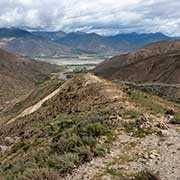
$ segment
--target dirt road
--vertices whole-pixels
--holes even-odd
[[[50,94],[41,100],[37,103],[31,106],[24,110],[24,111],[14,118],[7,122],[7,124],[9,124],[15,121],[16,119],[24,117],[33,113],[39,109],[42,105],[44,103],[48,100],[55,96],[60,90],[62,88],[60,87],[54,91]]]

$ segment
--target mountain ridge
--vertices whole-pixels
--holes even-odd
[[[144,78],[142,75],[142,78],[140,72],[143,73],[143,67],[146,69],[150,68],[151,69],[147,71],[147,76],[149,73],[149,75],[153,74],[154,69],[159,67],[160,68],[162,67],[160,63],[164,63],[164,66],[165,64],[167,68],[165,68],[165,67],[160,70],[165,72],[169,66],[174,66],[174,68],[179,67],[179,65],[180,61],[176,60],[179,56],[180,52],[180,43],[179,39],[174,41],[166,41],[158,42],[147,45],[143,48],[133,52],[128,53],[128,54],[116,56],[110,59],[99,64],[94,70],[95,74],[100,75],[109,79],[116,79],[125,80],[136,81],[136,78],[137,78],[137,81],[142,81],[140,80]],[[163,81],[162,79],[156,80],[154,79],[155,82],[159,82],[170,83],[170,81],[164,79]],[[180,83],[180,80],[177,78],[175,78],[174,83]],[[138,78],[137,76],[133,78],[129,78],[136,74],[137,72]],[[175,60],[171,62],[171,58],[172,60],[174,56]],[[136,70],[141,67],[142,69],[138,71]],[[148,81],[148,77],[147,79],[141,80],[144,81]],[[172,63],[176,61],[176,65]],[[167,59],[166,61],[164,60],[163,62],[163,59]],[[149,79],[150,83],[152,79]],[[142,68],[142,66],[143,62],[144,64]],[[157,63],[159,62],[160,64]],[[127,72],[130,71],[129,73]]]
[[[115,55],[122,54],[133,51],[146,45],[150,43],[165,40],[169,40],[180,39],[177,37],[169,37],[161,33],[144,33],[140,34],[140,33],[119,34],[111,36],[104,36],[94,33],[76,32],[72,32],[68,33],[61,31],[53,31],[55,32],[47,31],[36,31],[32,32],[24,30],[13,28],[0,28],[0,47],[10,51],[11,52],[19,54],[25,56],[57,56],[75,54],[93,54],[91,53],[98,54],[106,54],[114,56]]]

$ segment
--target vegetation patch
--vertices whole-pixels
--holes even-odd
[[[160,178],[155,174],[149,171],[142,171],[144,172],[140,172],[134,175],[134,179],[137,180],[160,180]]]
[[[180,113],[176,114],[174,118],[172,119],[170,123],[175,124],[176,124],[180,125],[180,114],[178,114]]]
[[[125,110],[127,111],[123,111],[123,112],[119,114],[121,115],[123,119],[135,119],[140,117],[140,113],[138,111],[134,110]]]
[[[160,133],[156,131],[155,131],[152,129],[139,128],[136,123],[137,122],[129,122],[124,124],[124,129],[127,133],[132,134],[132,136],[140,138],[143,138],[149,135],[155,134],[156,135],[160,135]]]
[[[2,164],[0,166],[1,173],[5,179],[18,180],[24,177],[31,177],[32,173],[27,175],[27,171],[30,169],[34,171],[43,169],[43,173],[49,177],[48,173],[55,171],[58,175],[62,175],[69,172],[83,163],[91,161],[93,157],[98,156],[104,156],[107,152],[110,144],[114,137],[113,132],[115,127],[111,126],[109,119],[110,113],[111,115],[111,110],[99,110],[96,112],[79,113],[69,114],[64,114],[60,115],[53,119],[32,126],[32,136],[29,140],[25,140],[14,145],[8,153],[7,156],[14,155],[12,161],[6,161]],[[44,170],[48,170],[45,174]]]
[[[160,180],[159,176],[154,173],[151,173],[153,172],[147,170],[145,171],[139,172],[134,174],[130,174],[126,173],[122,170],[116,169],[118,168],[107,167],[105,171],[103,173],[99,174],[98,174],[92,179],[95,180],[101,180],[105,179],[103,177],[111,176],[111,179],[116,180],[133,180],[131,179],[136,180]]]
[[[167,110],[162,105],[157,102],[156,101],[154,96],[153,98],[153,96],[138,90],[132,89],[128,89],[128,93],[130,101],[134,102],[145,108],[145,110],[147,110],[157,114],[158,113],[164,114]]]

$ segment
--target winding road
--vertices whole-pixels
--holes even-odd
[[[133,82],[123,81],[115,80],[112,82],[125,84],[130,85],[131,85],[139,87],[143,87],[154,86],[165,87],[180,88],[180,84],[172,84],[158,83],[148,83],[138,84]]]

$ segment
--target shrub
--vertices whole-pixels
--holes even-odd
[[[22,165],[18,165],[18,157],[13,163],[13,165],[7,163],[6,169],[3,169],[4,175],[6,178],[7,174],[10,178],[10,180],[15,180],[14,176],[10,177],[11,173],[15,171],[16,175],[20,174],[28,180],[30,179],[35,180],[39,178],[38,174],[31,174],[35,169],[39,169],[38,172],[43,174],[42,176],[45,180],[49,178],[49,174],[51,171],[47,171],[49,169],[53,172],[62,174],[70,172],[74,168],[85,162],[91,161],[94,156],[103,156],[106,151],[106,146],[99,143],[101,136],[105,136],[106,144],[112,135],[111,129],[108,125],[109,116],[110,112],[107,110],[103,110],[101,111],[84,113],[62,114],[51,120],[44,123],[33,126],[34,131],[30,145],[26,142],[21,142],[12,148],[12,152],[14,153],[18,152],[23,153]],[[26,173],[27,169],[31,169],[32,171]],[[40,136],[40,142],[38,141]],[[15,167],[17,163],[17,168]],[[41,131],[39,130],[41,127]],[[1,170],[1,164],[0,167]]]
[[[106,154],[107,150],[107,149],[104,145],[100,144],[96,144],[94,151],[95,155],[96,156],[104,156]]]
[[[58,173],[58,172],[55,171],[51,169],[51,170],[47,168],[43,168],[41,169],[30,169],[23,173],[24,174],[20,177],[19,178],[19,179],[24,180],[56,180],[60,179],[60,177]]]
[[[151,172],[147,171],[148,172],[140,172],[135,175],[134,179],[137,180],[160,180],[160,178],[156,175]]]
[[[131,119],[139,118],[140,114],[140,113],[134,110],[127,110],[129,111],[125,111],[121,113],[121,116],[124,118],[133,118]]]
[[[61,166],[58,171],[61,173],[67,173],[69,172],[78,165],[79,165],[80,160],[79,159],[79,155],[76,153],[66,153],[59,158],[60,159],[59,164]]]
[[[80,146],[82,147],[77,147],[75,150],[76,152],[79,156],[81,162],[88,162],[92,160],[93,156],[94,156],[92,151],[91,150],[89,146]]]
[[[86,136],[99,137],[99,136],[108,134],[109,130],[103,125],[99,122],[95,122],[97,123],[87,124],[84,128],[80,129],[80,134],[84,136]]]
[[[130,123],[126,123],[124,126],[125,131],[128,133],[133,133],[131,134],[135,137],[142,138],[148,135],[150,135],[154,134],[159,135],[159,132],[149,129],[145,129],[139,128],[137,127],[136,122],[128,122]]]
[[[76,147],[77,146],[81,146],[82,144],[81,138],[75,134],[74,134],[67,136],[63,136],[59,138],[58,142],[56,142],[52,143],[51,147],[53,150],[54,151],[61,154],[67,152],[73,152]]]
[[[172,124],[180,124],[180,114],[176,114],[175,116],[171,121]]]

